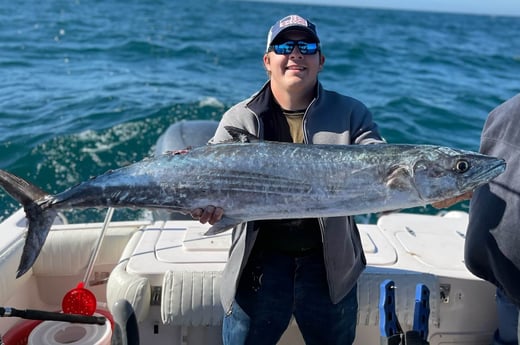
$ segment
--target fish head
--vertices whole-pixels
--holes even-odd
[[[445,200],[464,194],[473,190],[479,186],[487,183],[505,171],[506,165],[505,161],[502,159],[470,151],[460,150],[444,147],[433,146],[426,149],[420,149],[416,155],[411,155],[416,158],[411,163],[412,168],[410,173],[413,177],[413,184],[420,198],[428,203]]]

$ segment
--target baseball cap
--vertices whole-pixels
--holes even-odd
[[[299,30],[307,33],[319,43],[320,41],[316,30],[316,26],[308,20],[296,14],[292,14],[285,17],[277,21],[270,29],[267,38],[267,44],[266,51],[268,51],[269,47],[281,33],[289,29],[294,30]]]

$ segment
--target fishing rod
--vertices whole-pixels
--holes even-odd
[[[9,307],[0,307],[0,317],[18,317],[26,319],[36,320],[55,321],[60,321],[73,323],[92,324],[104,325],[107,319],[103,316],[92,316],[77,314],[69,314],[58,312],[53,312],[37,310],[28,309],[22,310]]]

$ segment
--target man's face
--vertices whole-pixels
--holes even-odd
[[[273,50],[264,55],[264,65],[266,69],[270,74],[271,84],[275,84],[274,86],[285,90],[289,92],[304,92],[315,86],[317,80],[317,76],[323,65],[324,61],[324,57],[320,52],[310,55],[303,55],[297,45],[296,45],[290,54],[285,55],[281,54],[276,54]],[[274,43],[282,43],[288,41],[295,41],[316,42],[302,31],[288,31],[283,33],[276,39]]]

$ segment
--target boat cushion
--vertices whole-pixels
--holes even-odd
[[[216,326],[221,324],[223,312],[219,299],[219,288],[221,277],[221,272],[209,271],[198,272],[176,271],[167,271],[164,276],[162,288],[161,302],[161,317],[163,323],[168,324],[186,326]]]
[[[115,304],[122,299],[128,301],[133,308],[138,322],[142,321],[147,317],[150,305],[151,295],[151,289],[149,281],[146,277],[142,277],[138,275],[129,274],[126,269],[129,259],[142,236],[143,232],[142,230],[133,234],[122,254],[119,262],[110,275],[107,286],[107,304],[111,312]]]

